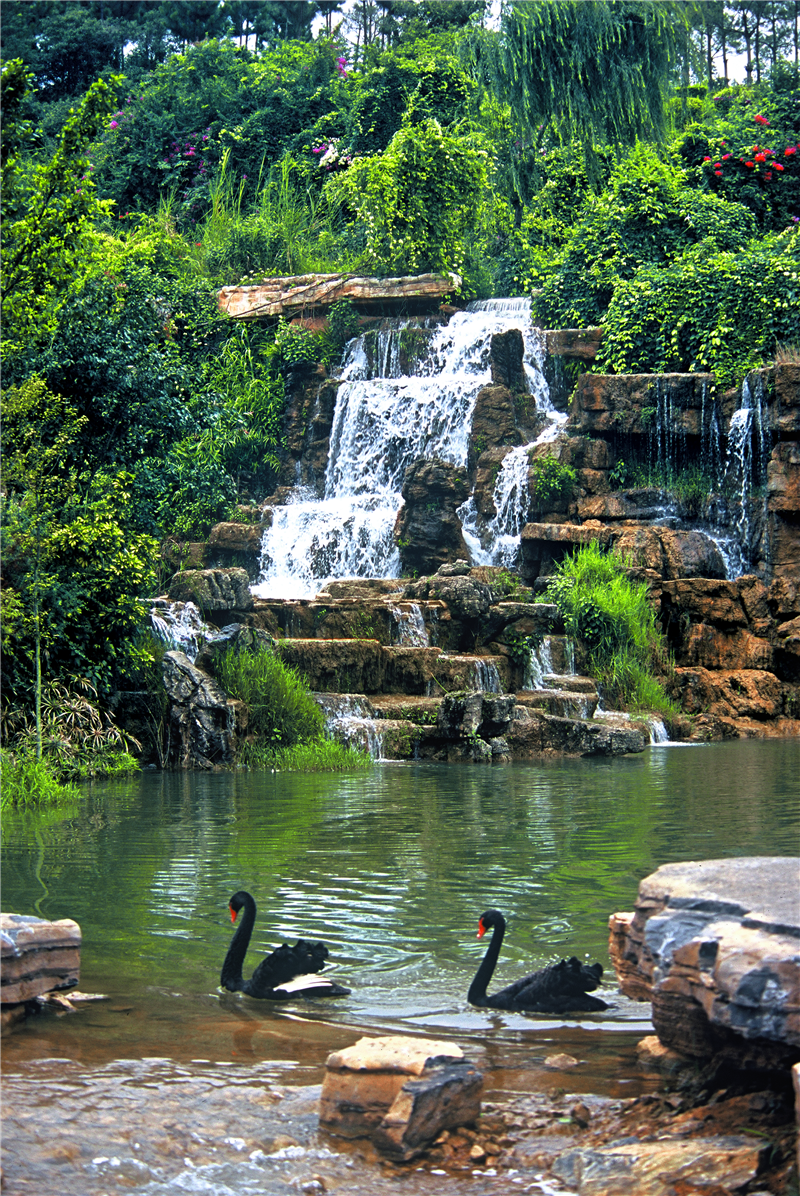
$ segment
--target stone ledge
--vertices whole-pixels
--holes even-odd
[[[747,857],[665,865],[640,883],[635,912],[611,915],[609,949],[623,992],[634,999],[651,999],[654,1025],[662,1044],[686,1056],[739,1055],[756,1065],[774,1066],[782,1057],[791,1062],[800,1055],[800,860],[793,857]]]
[[[453,273],[445,275],[431,274],[382,279],[341,274],[324,274],[271,278],[256,286],[236,286],[222,288],[217,299],[220,310],[237,319],[275,318],[281,316],[296,317],[349,299],[358,309],[368,311],[405,310],[409,307],[437,306],[445,296],[460,289],[461,277]]]
[[[79,925],[71,919],[50,921],[32,916],[2,913],[0,917],[0,999],[3,1004],[18,1004],[52,991],[75,987],[79,981],[81,933]]]

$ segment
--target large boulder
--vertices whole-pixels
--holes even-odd
[[[513,755],[517,758],[558,755],[581,756],[616,756],[643,752],[648,741],[641,725],[625,720],[609,720],[577,719],[548,714],[522,705],[516,711],[509,737]]]
[[[177,733],[171,752],[171,762],[182,769],[211,769],[232,765],[236,715],[236,705],[212,678],[192,664],[182,651],[170,651],[165,654],[162,663],[163,682],[170,702],[170,723]]]
[[[245,568],[216,568],[199,570],[186,570],[175,574],[170,582],[168,597],[174,601],[193,601],[204,615],[208,614],[215,615],[219,612],[248,611],[253,608],[254,602],[250,587],[250,579]]]
[[[247,573],[249,581],[255,581],[259,575],[261,550],[264,529],[271,521],[271,512],[267,512],[268,517],[265,523],[222,522],[213,526],[209,534],[207,551],[208,563],[214,569],[242,568]]]
[[[420,574],[432,573],[442,564],[468,555],[456,509],[466,499],[469,489],[464,472],[452,464],[438,458],[428,459],[420,458],[411,464],[406,471],[402,489],[404,504],[399,513],[395,527],[395,539],[399,548],[404,571]]]
[[[611,915],[610,953],[624,994],[636,999],[651,999],[654,1025],[661,1043],[685,1056],[723,1060],[742,1067],[784,1067],[800,1059],[800,886],[800,859],[785,857],[746,857],[664,865],[640,883],[634,912]]]

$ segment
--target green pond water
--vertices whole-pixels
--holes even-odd
[[[327,1053],[366,1034],[413,1033],[455,1040],[484,1071],[490,1097],[566,1082],[543,1066],[545,1055],[566,1050],[581,1062],[569,1075],[570,1091],[632,1096],[656,1081],[637,1070],[634,1043],[650,1030],[649,1007],[621,998],[607,956],[608,915],[633,906],[639,880],[664,862],[732,856],[797,854],[800,799],[800,741],[775,740],[688,747],[651,747],[641,755],[612,760],[560,760],[489,767],[416,763],[376,765],[370,772],[342,776],[275,774],[146,774],[130,782],[93,786],[83,801],[56,814],[5,816],[3,830],[3,910],[79,921],[83,934],[80,989],[108,997],[62,1017],[49,1014],[31,1019],[3,1045],[5,1080],[29,1110],[50,1108],[54,1093],[106,1084],[105,1102],[119,1089],[118,1060],[138,1070],[125,1083],[153,1087],[153,1066],[213,1087],[215,1071],[295,1085],[320,1083]],[[476,939],[478,916],[491,905],[505,912],[509,928],[491,990],[566,954],[602,961],[609,1011],[567,1020],[470,1009],[465,995],[486,945]],[[241,887],[254,893],[259,910],[244,975],[277,943],[300,936],[323,939],[330,949],[332,976],[353,989],[349,998],[275,1004],[218,992],[219,970],[233,932],[226,902]],[[86,1165],[61,1179],[61,1190],[95,1192]],[[90,1151],[103,1149],[103,1135],[85,1112]]]

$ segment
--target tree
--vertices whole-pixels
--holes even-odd
[[[578,0],[506,0],[502,12],[502,28],[492,72],[499,92],[507,99],[520,123],[530,136],[546,124],[564,141],[574,137],[582,141],[590,154],[594,145],[627,145],[643,134],[660,135],[665,128],[664,105],[670,83],[671,68],[687,22],[684,7],[666,0],[597,0],[589,5]]]
[[[92,234],[92,220],[109,208],[96,197],[86,150],[108,122],[118,78],[96,81],[66,122],[54,154],[48,162],[24,164],[12,141],[3,164],[3,192],[8,206],[2,239],[4,266],[1,294],[5,336],[21,347],[27,340],[39,341],[53,325],[56,314],[76,276],[87,236]],[[19,128],[20,108],[25,94],[20,87],[21,63],[13,62],[3,69],[3,97],[7,91],[12,102],[11,120]]]

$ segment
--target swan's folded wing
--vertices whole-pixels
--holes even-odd
[[[300,939],[292,948],[286,943],[276,949],[260,963],[253,973],[251,983],[260,990],[275,989],[299,976],[303,976],[321,971],[328,956],[328,951],[323,943]]]

